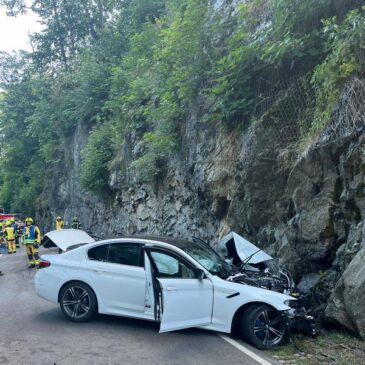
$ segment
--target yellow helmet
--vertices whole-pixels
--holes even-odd
[[[9,220],[7,221],[6,222],[6,226],[11,226],[11,224],[12,224],[10,220]]]
[[[33,223],[33,219],[31,217],[27,217],[25,220],[25,222],[29,222]]]
[[[59,215],[56,219],[57,220],[61,220],[62,219]]]
[[[15,222],[15,218],[13,216],[11,219],[10,217],[10,222]]]

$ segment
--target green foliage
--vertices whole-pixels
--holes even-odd
[[[167,18],[161,30],[161,41],[155,51],[156,59],[158,63],[159,71],[164,77],[164,89],[161,91],[175,92],[174,96],[178,103],[182,104],[186,107],[189,106],[198,93],[205,79],[205,73],[208,68],[209,70],[210,62],[207,54],[208,50],[204,48],[208,45],[206,31],[208,4],[208,0],[188,0],[185,7],[181,7],[170,24]],[[170,100],[169,95],[165,99]]]
[[[107,22],[113,11],[119,10],[123,4],[123,0],[98,0],[97,2],[90,0],[75,1],[73,0],[62,0],[64,1],[52,0],[47,1],[39,0],[33,0],[31,6],[32,10],[41,18],[43,23],[46,27],[46,32],[35,33],[31,37],[35,50],[31,55],[36,66],[41,69],[51,69],[58,71],[60,67],[67,69],[70,65],[72,59],[92,40],[97,41]]]
[[[100,194],[108,192],[109,164],[113,155],[113,144],[112,146],[113,128],[111,124],[105,124],[95,129],[91,132],[88,143],[83,152],[82,161],[80,172],[80,180],[83,187],[88,190]]]
[[[232,126],[242,125],[251,121],[252,108],[259,100],[257,85],[258,80],[272,79],[271,74],[280,75],[280,79],[284,81],[294,77],[303,76],[312,72],[314,67],[324,61],[329,51],[329,39],[330,35],[326,26],[321,20],[338,14],[338,24],[341,25],[345,15],[349,10],[358,8],[361,1],[351,0],[345,2],[338,0],[309,0],[303,1],[281,0],[273,0],[269,2],[261,0],[251,0],[241,5],[235,19],[230,36],[219,44],[222,51],[215,64],[213,76],[214,87],[208,92],[214,96],[214,118],[222,120]],[[349,74],[350,69],[344,66],[340,71],[341,75]],[[357,39],[355,43],[359,46],[361,42],[359,33],[355,32]],[[347,27],[345,20],[343,27]]]
[[[258,60],[256,51],[252,44],[249,30],[251,23],[251,19],[247,17],[251,9],[246,5],[241,5],[239,13],[237,23],[231,36],[227,41],[226,48],[221,58],[217,60],[214,72],[214,85],[211,91],[215,98],[215,103],[214,110],[216,118],[221,120],[228,125],[235,126],[250,115],[253,98],[250,82],[254,76],[254,71],[255,65]]]
[[[156,129],[152,132],[146,132],[143,137],[144,145],[147,152],[131,163],[130,168],[137,177],[144,181],[150,181],[161,173],[166,162],[169,156],[177,151],[178,147],[176,140],[177,140],[176,133],[172,126],[167,124]]]
[[[180,137],[187,119],[193,116],[205,121],[219,121],[232,128],[247,126],[257,117],[256,108],[261,101],[271,100],[266,114],[278,128],[284,121],[283,114],[296,121],[304,116],[309,120],[314,115],[311,129],[300,126],[304,138],[311,138],[328,122],[344,83],[351,75],[365,71],[358,56],[364,49],[364,11],[360,9],[361,0],[251,0],[244,2],[232,16],[212,10],[212,2],[208,0],[153,0],[47,1],[34,0],[31,4],[44,23],[45,31],[32,36],[34,51],[13,56],[0,53],[0,84],[5,91],[0,101],[1,154],[0,167],[0,202],[10,209],[30,209],[42,189],[42,172],[65,166],[64,153],[76,128],[80,126],[92,131],[83,155],[80,177],[83,187],[100,195],[109,191],[108,184],[112,161],[120,158],[117,146],[123,145],[126,138],[139,144],[138,154],[126,162],[127,167],[144,180],[150,180],[163,172],[168,158],[181,148]],[[283,90],[291,79],[305,76],[315,94],[313,110],[295,110],[295,90]],[[26,10],[24,0],[0,1],[0,5],[15,13]],[[273,89],[280,87],[280,97],[272,102],[268,91],[259,87],[261,80],[273,82]],[[278,75],[284,86],[276,85],[273,75]]]
[[[160,128],[153,132],[148,132],[144,134],[144,141],[147,147],[156,152],[167,153],[173,152],[177,147],[175,142],[172,136],[174,132],[167,129]],[[164,154],[163,157],[167,157]]]
[[[38,154],[38,147],[37,140],[29,134],[24,126],[24,120],[32,115],[34,111],[34,103],[36,99],[32,93],[31,84],[27,79],[19,83],[11,84],[6,92],[2,92],[0,100],[0,126],[1,134],[0,141],[1,149],[0,172],[0,199],[1,203],[8,211],[23,212],[30,214],[34,213],[34,204],[42,189],[42,179],[44,171],[41,166],[37,158]]]
[[[206,21],[208,2],[203,0],[196,1],[188,0],[177,5],[172,2],[167,3],[169,9],[174,8],[174,14],[169,13],[160,19],[150,19],[140,26],[130,39],[130,48],[122,59],[121,65],[113,68],[111,91],[111,97],[107,104],[118,124],[125,126],[121,129],[124,133],[131,129],[146,131],[143,138],[145,150],[145,155],[141,156],[131,167],[136,173],[143,170],[143,179],[150,178],[161,170],[157,167],[164,159],[167,154],[177,149],[179,124],[184,123],[189,108],[194,102],[201,89],[206,78],[205,72],[209,69],[209,64],[206,54],[203,50],[206,36],[203,28]]]
[[[158,167],[158,156],[154,153],[147,153],[142,156],[131,163],[130,170],[134,173],[136,177],[143,181],[150,181],[154,178],[159,175],[161,171]]]
[[[316,106],[313,124],[310,133],[312,135],[322,128],[330,119],[335,106],[345,82],[351,75],[365,71],[365,66],[360,59],[361,54],[365,54],[365,33],[364,8],[361,10],[354,10],[349,12],[345,20],[339,24],[336,18],[332,18],[323,22],[324,26],[323,31],[326,36],[327,42],[328,55],[322,63],[315,67],[312,78],[312,84],[316,94]]]
[[[110,99],[107,104],[108,108],[112,111],[114,118],[120,123],[128,126],[132,128],[143,128],[149,115],[149,105],[153,96],[152,85],[154,76],[151,67],[151,59],[153,56],[153,46],[156,42],[157,38],[157,30],[155,24],[146,23],[142,28],[141,32],[133,35],[131,39],[131,47],[129,51],[123,58],[121,65],[115,66],[112,71]]]

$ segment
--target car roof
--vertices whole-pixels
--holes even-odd
[[[152,241],[156,242],[156,241],[173,245],[179,248],[184,248],[195,244],[196,243],[185,239],[178,238],[165,236],[151,235],[129,235],[127,236],[122,236],[118,238],[123,239],[138,239],[146,241]]]

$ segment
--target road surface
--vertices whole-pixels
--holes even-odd
[[[161,334],[158,333],[158,324],[150,322],[109,316],[99,316],[89,323],[73,323],[65,320],[58,306],[36,296],[33,286],[35,269],[28,269],[24,248],[21,248],[16,255],[5,255],[0,258],[0,270],[4,271],[4,276],[0,277],[0,364],[31,364],[64,365],[68,364],[87,365],[99,364],[150,365],[220,365],[224,364],[237,365],[277,364],[274,360],[268,359],[266,355],[241,342],[238,347],[229,343],[213,332],[194,329]],[[256,360],[240,350],[241,345],[260,356]]]

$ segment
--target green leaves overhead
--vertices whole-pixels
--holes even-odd
[[[1,154],[0,167],[0,201],[7,211],[15,211],[20,212],[26,209],[29,213],[33,212],[34,206],[34,202],[40,193],[42,188],[41,181],[44,171],[40,168],[38,156],[38,148],[37,139],[32,136],[24,125],[24,120],[32,116],[34,109],[35,96],[32,93],[31,81],[25,79],[21,82],[8,85],[6,92],[0,92],[0,128],[1,132],[0,137]]]
[[[314,102],[309,115],[314,115],[309,136],[314,136],[329,119],[344,82],[353,74],[364,72],[364,64],[359,56],[364,54],[364,13],[361,0],[247,0],[231,13],[214,0],[34,0],[31,7],[41,18],[45,30],[32,36],[33,52],[16,55],[0,54],[0,80],[3,90],[0,102],[1,153],[0,192],[1,203],[13,208],[30,207],[44,186],[41,177],[55,167],[63,166],[74,132],[80,128],[92,131],[84,151],[81,166],[81,183],[85,189],[96,193],[109,192],[110,173],[126,138],[134,138],[138,146],[120,174],[128,175],[130,171],[144,181],[153,179],[162,172],[167,160],[180,151],[182,132],[188,119],[193,116],[199,120],[219,122],[233,129],[249,125],[259,117],[260,104],[273,105],[273,98],[263,84],[281,90],[294,78],[305,77],[313,93]],[[0,1],[10,13],[26,11],[25,1]],[[276,108],[287,105],[284,101],[276,103]],[[275,110],[279,124],[281,113]]]
[[[313,124],[311,128],[311,135],[313,135],[321,129],[331,118],[335,106],[345,82],[351,75],[358,74],[365,71],[365,66],[363,62],[365,54],[365,7],[350,11],[344,21],[339,24],[336,17],[323,21],[324,28],[323,31],[327,38],[326,47],[328,51],[327,56],[323,62],[315,67],[311,80],[316,96],[316,106]]]
[[[36,50],[32,54],[32,58],[37,66],[41,68],[68,68],[71,60],[86,47],[94,41],[98,40],[102,31],[107,26],[107,21],[115,11],[120,10],[123,0],[100,0],[96,1],[88,0],[33,0],[31,8],[41,19],[47,31],[36,33],[31,36],[31,40]]]

